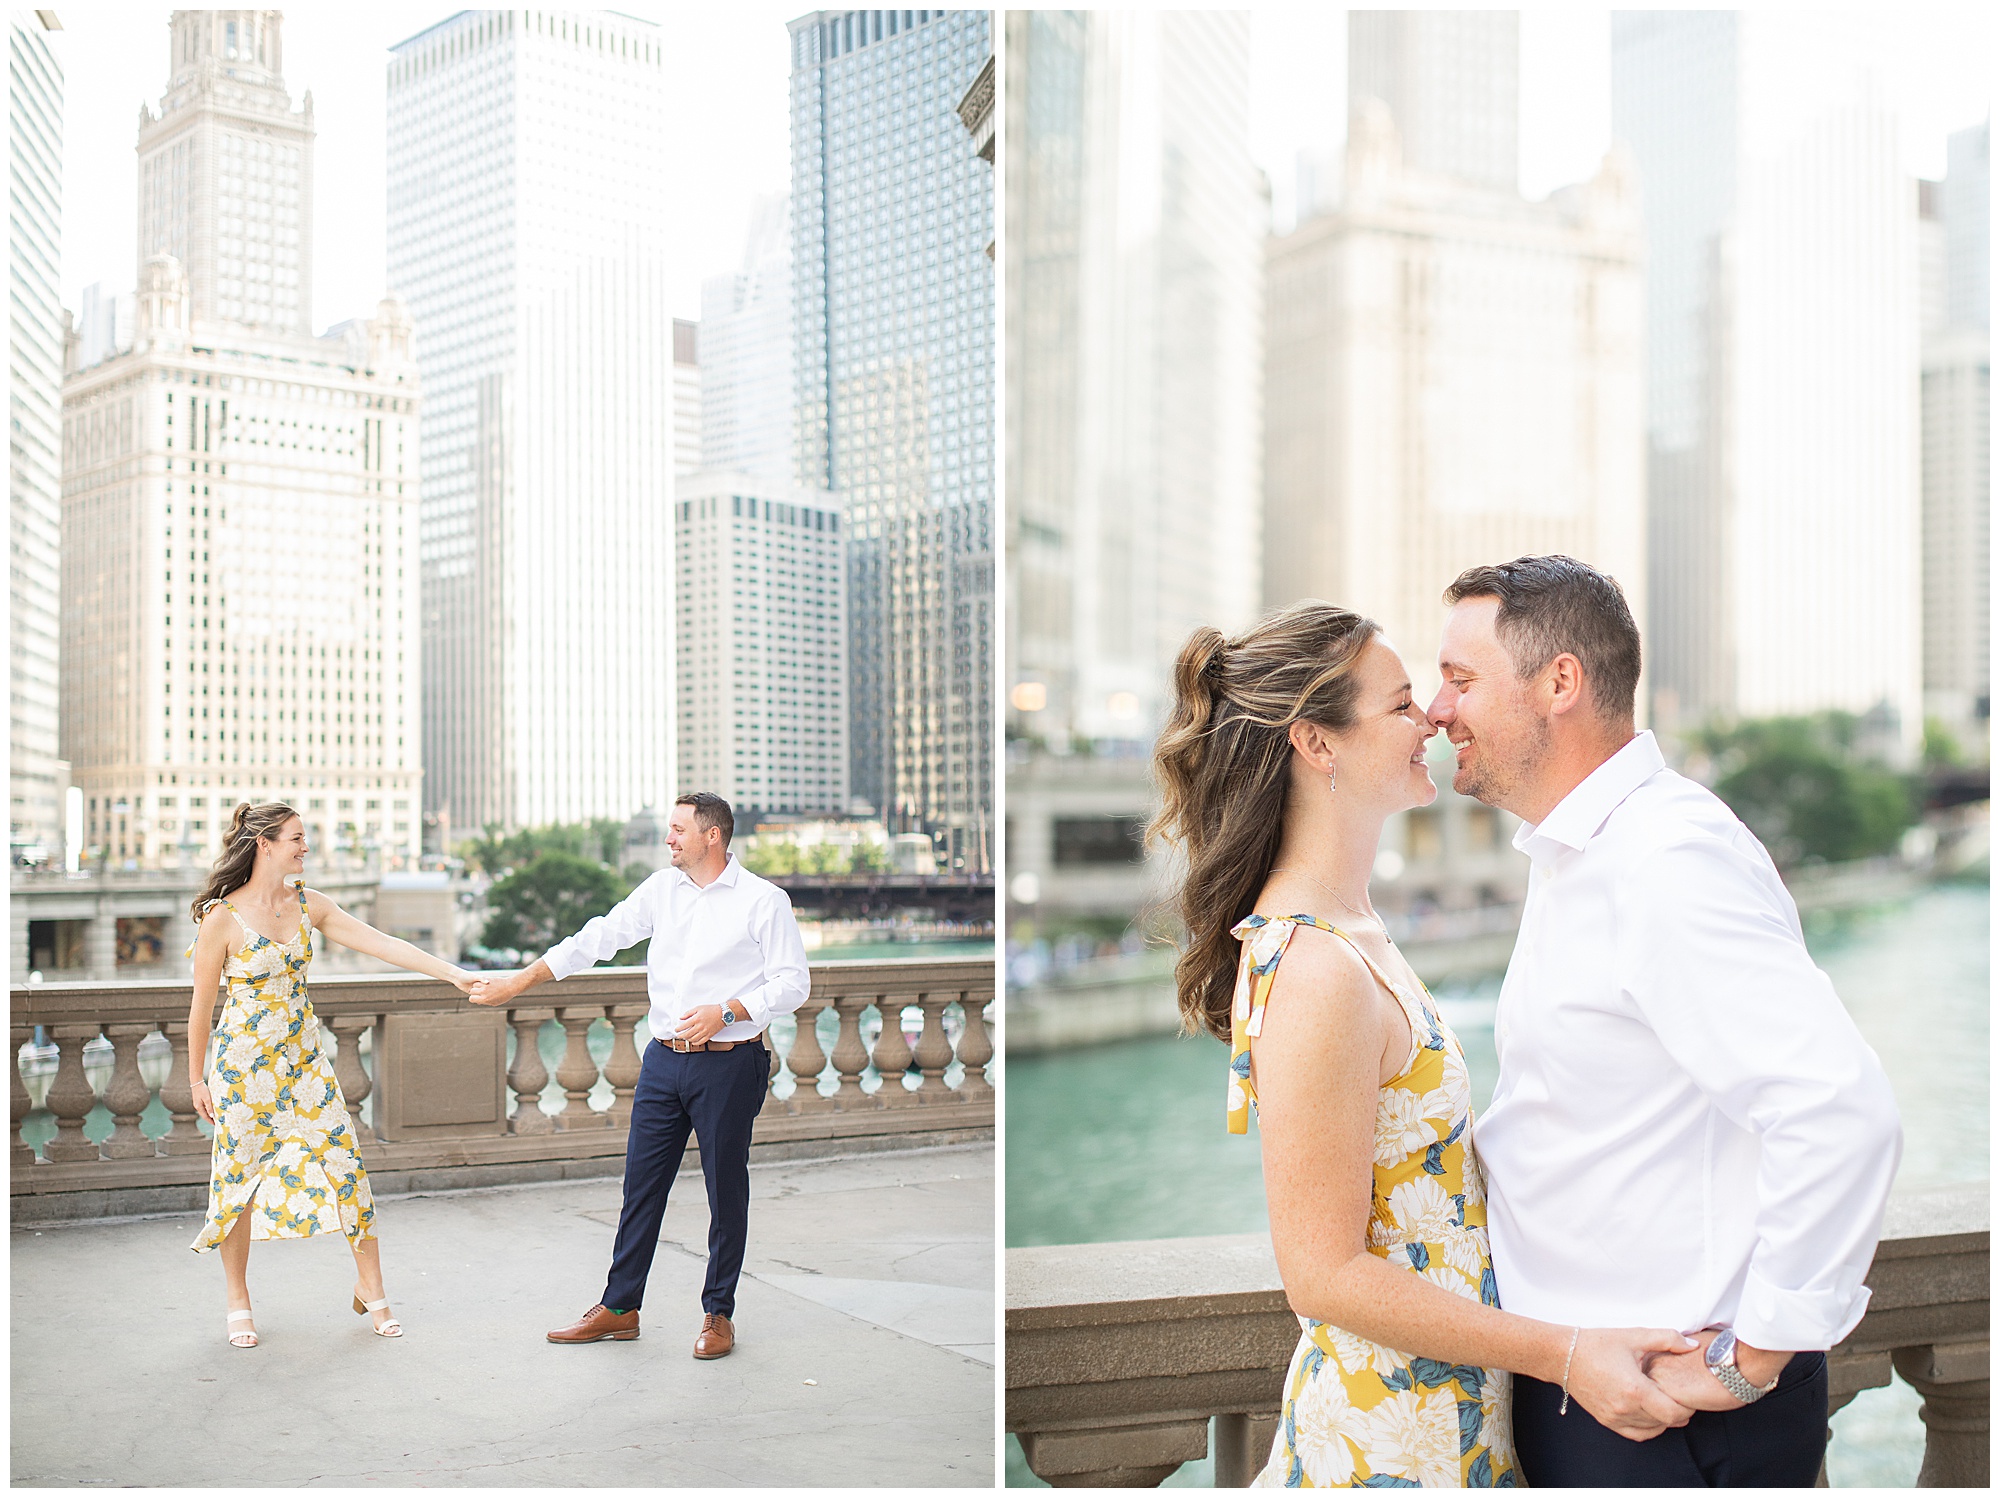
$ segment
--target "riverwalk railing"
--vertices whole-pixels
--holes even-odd
[[[1213,1450],[1216,1486],[1247,1486],[1267,1459],[1282,1403],[1282,1381],[1300,1330],[1284,1294],[1265,1235],[1016,1248],[1006,1253],[1006,1428],[1018,1436],[1032,1471],[1054,1486],[1152,1486]],[[1987,1486],[1989,1418],[1989,1185],[1980,1183],[1896,1194],[1867,1280],[1873,1295],[1861,1324],[1830,1356],[1830,1413],[1897,1373],[1920,1394],[1927,1440],[1918,1486]]]
[[[597,969],[531,991],[517,1004],[485,1008],[435,980],[394,975],[315,980],[311,999],[377,1190],[435,1189],[616,1173],[622,1159],[649,1008],[643,969]],[[183,982],[36,983],[12,988],[11,1203],[15,1221],[193,1209],[205,1202],[211,1143],[191,1103],[187,986]],[[991,961],[906,959],[814,963],[810,996],[793,1021],[771,1027],[772,1091],[754,1129],[753,1159],[912,1147],[994,1137],[994,1091],[985,1074],[994,1052],[986,1015],[995,993]],[[553,1069],[544,1060],[544,1030],[561,1051]]]

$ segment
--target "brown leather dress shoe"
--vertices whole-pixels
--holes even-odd
[[[728,1355],[733,1349],[734,1336],[732,1324],[728,1317],[715,1313],[705,1313],[702,1328],[694,1344],[693,1356],[698,1359],[714,1359]]]
[[[634,1340],[640,1335],[639,1313],[636,1309],[616,1315],[600,1303],[594,1306],[572,1325],[547,1333],[547,1340],[552,1343],[569,1344],[589,1343],[604,1340]]]

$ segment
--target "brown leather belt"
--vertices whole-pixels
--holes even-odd
[[[686,1053],[709,1051],[727,1051],[747,1042],[711,1040],[706,1042],[688,1043],[677,1038],[656,1039],[657,1043],[672,1051]]]

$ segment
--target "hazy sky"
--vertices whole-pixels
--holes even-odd
[[[806,6],[669,6],[653,0],[621,0],[620,9],[664,24],[668,62],[665,177],[670,198],[670,273],[675,313],[696,316],[700,280],[735,265],[753,197],[786,188],[789,174],[787,22]],[[295,100],[313,90],[317,124],[313,312],[316,328],[372,310],[384,287],[384,71],[388,47],[454,13],[458,7],[325,2],[285,8],[285,74]],[[135,131],[140,101],[157,102],[166,82],[169,7],[102,1],[60,6],[66,94],[63,295],[68,306],[94,280],[127,290],[135,278]],[[1608,11],[1546,8],[1522,13],[1521,187],[1531,198],[1590,175],[1609,143]],[[1271,182],[1280,226],[1289,222],[1298,152],[1338,143],[1345,135],[1345,13],[1328,8],[1254,9],[1252,145]],[[1946,133],[1984,118],[1997,39],[1991,8],[1899,9],[1886,34],[1892,84],[1903,108],[1907,164],[1916,174],[1942,175]]]
[[[1521,28],[1521,189],[1531,199],[1592,175],[1610,143],[1609,10],[1564,7],[1523,10]],[[1281,228],[1290,225],[1298,152],[1345,140],[1346,12],[1332,9],[1252,8],[1252,151],[1272,182],[1275,215]],[[1902,115],[1906,166],[1915,174],[1939,178],[1945,170],[1945,137],[1986,117],[1990,106],[1993,58],[2000,43],[1990,7],[1900,7],[1853,13],[1881,17],[1885,71]]]
[[[735,267],[754,196],[787,188],[789,177],[787,22],[810,7],[737,4],[695,7],[620,0],[617,10],[665,24],[667,134],[664,173],[669,200],[669,275],[675,314],[696,316],[702,277]],[[284,7],[284,72],[295,106],[308,88],[313,92],[316,124],[313,319],[316,331],[350,316],[370,314],[385,289],[385,72],[388,48],[464,8],[453,5],[329,3]],[[167,80],[171,7],[103,1],[57,7],[65,30],[55,40],[65,71],[63,298],[74,309],[82,287],[101,280],[118,292],[132,288],[136,269],[136,129],[141,100],[157,106]]]

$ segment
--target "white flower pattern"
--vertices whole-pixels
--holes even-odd
[[[1257,1480],[1257,1486],[1353,1486],[1413,1483],[1425,1486],[1513,1486],[1519,1483],[1511,1437],[1511,1381],[1504,1371],[1459,1369],[1409,1356],[1334,1326],[1301,1319],[1302,1333],[1286,1381],[1285,1406],[1269,1461]],[[1367,1233],[1370,1251],[1456,1295],[1482,1301],[1491,1285],[1484,1188],[1473,1152],[1469,1077],[1457,1042],[1417,984],[1398,989],[1376,972],[1404,1007],[1418,1044],[1409,1066],[1380,1091],[1374,1138],[1374,1206]],[[1229,1128],[1243,1133],[1256,1096],[1248,1076],[1248,1041],[1258,1034],[1278,963],[1299,927],[1315,927],[1346,940],[1345,934],[1308,915],[1275,920],[1253,916],[1235,930],[1245,949],[1233,1009]]]
[[[304,977],[311,957],[304,893],[300,894],[301,935],[282,945],[245,931],[245,942],[225,963],[228,992],[218,1026],[219,1043],[209,1081],[217,1106],[208,1214],[193,1247],[197,1252],[215,1248],[242,1214],[250,1212],[252,1240],[341,1232],[353,1240],[370,1236],[374,1206],[352,1122],[320,1040]],[[237,920],[226,904],[210,908],[209,919]]]

